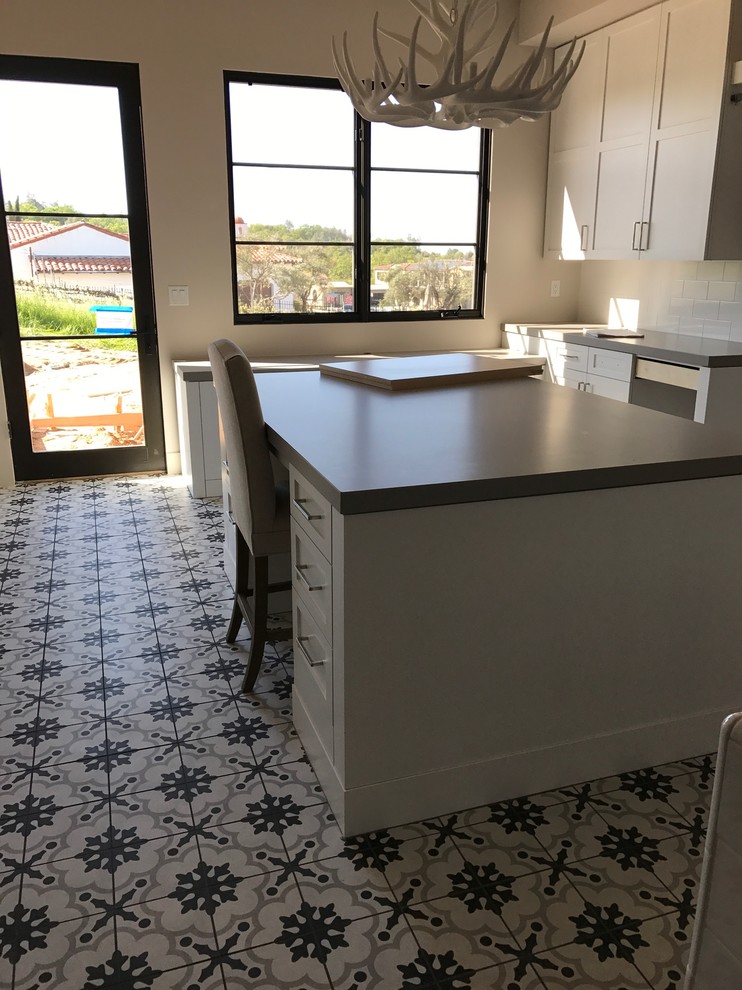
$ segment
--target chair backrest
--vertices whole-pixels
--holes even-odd
[[[251,549],[255,552],[254,537],[273,532],[276,513],[276,488],[267,440],[265,424],[253,372],[244,352],[232,340],[220,339],[209,344],[208,353],[217,397],[229,471],[233,519]]]
[[[685,990],[718,990],[742,987],[742,712],[728,716],[722,726],[697,909],[686,976]]]

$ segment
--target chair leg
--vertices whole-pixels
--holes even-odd
[[[268,557],[254,557],[254,620],[251,632],[251,643],[247,665],[242,685],[242,693],[249,693],[253,688],[260,669],[267,635],[268,605]]]
[[[227,643],[235,642],[243,620],[243,613],[239,603],[240,596],[249,596],[249,569],[251,553],[248,544],[238,529],[236,535],[236,555],[235,594],[232,613],[226,636]]]

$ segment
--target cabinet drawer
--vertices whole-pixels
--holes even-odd
[[[630,382],[633,366],[633,355],[629,353],[596,348],[589,348],[588,372],[603,377],[625,382]]]
[[[327,558],[331,561],[331,507],[329,501],[306,479],[292,468],[290,472],[290,496],[291,500],[290,509],[292,517],[301,523],[311,535],[314,541]]]
[[[566,343],[562,341],[546,341],[546,350],[549,366],[554,380],[563,377],[566,370],[574,372],[584,372],[587,368],[588,352],[589,348],[584,345]]]
[[[328,642],[332,643],[332,569],[330,564],[310,538],[296,522],[292,522],[292,587],[300,594],[311,611],[319,630]]]
[[[293,594],[294,661],[294,685],[311,720],[316,732],[329,756],[333,757],[333,706],[332,685],[333,669],[331,648],[319,630],[306,603],[301,594]]]

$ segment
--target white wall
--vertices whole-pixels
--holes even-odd
[[[485,319],[480,321],[296,326],[234,327],[231,309],[229,230],[222,72],[226,69],[333,75],[329,37],[348,29],[351,49],[360,65],[370,59],[370,30],[374,9],[380,8],[382,24],[410,29],[415,10],[400,0],[274,0],[260,4],[237,0],[133,0],[119,4],[102,4],[97,0],[36,0],[31,17],[27,0],[3,0],[0,10],[0,35],[3,52],[137,62],[140,66],[154,271],[163,381],[167,451],[174,453],[178,445],[171,363],[174,359],[204,359],[208,340],[226,335],[234,338],[252,355],[498,346],[500,324],[505,320],[566,321],[574,318],[579,286],[579,268],[541,259],[548,123],[519,123],[495,133]],[[169,308],[167,298],[169,284],[190,286],[190,307]],[[503,29],[517,10],[515,0],[500,3]],[[562,279],[562,296],[552,300],[549,290],[552,277]]]
[[[522,44],[536,44],[540,39],[550,18],[555,18],[549,40],[549,45],[558,45],[576,36],[581,36],[659,2],[659,0],[521,0],[518,36]]]
[[[129,257],[129,239],[86,226],[80,226],[69,230],[63,229],[58,233],[33,242],[30,246],[35,254],[40,257],[49,256],[62,256]]]
[[[586,322],[623,322],[628,326],[737,341],[742,341],[742,261],[714,262],[583,262],[577,318]],[[621,321],[616,320],[617,313],[625,318]]]

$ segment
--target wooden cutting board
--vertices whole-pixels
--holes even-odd
[[[520,357],[516,358],[488,356],[464,353],[447,353],[395,358],[374,358],[319,364],[319,370],[323,374],[354,382],[375,386],[389,390],[408,390],[527,376],[541,374],[545,361],[544,357]]]

